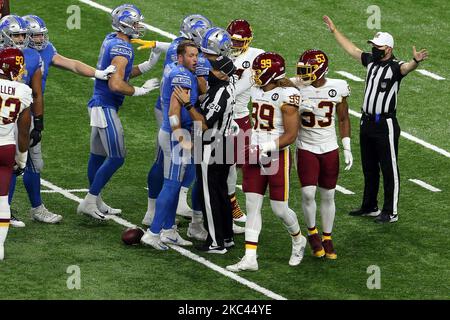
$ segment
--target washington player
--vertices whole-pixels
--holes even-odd
[[[261,212],[264,194],[268,185],[270,190],[269,196],[272,210],[282,221],[292,238],[292,253],[288,265],[295,266],[301,263],[307,239],[302,235],[295,212],[288,207],[290,162],[289,145],[294,142],[298,133],[299,125],[298,111],[301,101],[299,92],[295,85],[290,80],[285,78],[285,61],[278,53],[266,52],[257,56],[252,65],[253,76],[256,86],[251,89],[251,96],[253,107],[253,126],[248,160],[252,161],[253,154],[257,155],[257,164],[246,162],[243,172],[243,189],[246,196],[247,218],[245,229],[245,237],[246,245],[245,256],[236,264],[227,266],[228,270],[235,272],[243,270],[258,270],[257,256],[256,252],[262,224]],[[268,160],[269,165],[263,165]]]
[[[1,45],[4,48],[13,47],[18,48],[22,51],[26,62],[25,67],[25,72],[22,79],[24,83],[31,87],[33,96],[33,102],[31,106],[32,120],[32,128],[30,135],[32,154],[36,150],[40,148],[40,143],[42,136],[42,131],[44,127],[43,122],[44,109],[43,105],[42,88],[42,60],[36,51],[27,47],[29,39],[27,24],[20,16],[12,15],[4,16],[0,21]],[[9,203],[11,203],[15,188],[16,182],[16,176],[14,175],[11,180],[9,192]],[[25,227],[24,223],[11,214],[11,226],[18,227]],[[24,183],[26,185],[25,178]]]
[[[133,65],[134,59],[134,51],[129,39],[142,37],[144,29],[142,22],[144,18],[136,6],[129,4],[124,4],[117,7],[111,12],[113,33],[108,34],[103,42],[98,59],[97,69],[102,69],[113,64],[117,70],[107,81],[96,79],[93,95],[88,104],[91,128],[90,155],[88,165],[89,192],[77,208],[77,212],[89,215],[98,220],[105,220],[105,214],[99,206],[99,196],[102,190],[117,170],[123,165],[126,153],[124,142],[124,134],[118,111],[124,100],[125,96],[139,96],[147,94],[158,87],[158,83],[156,79],[147,80],[142,87],[133,87],[128,83],[129,79],[141,75],[150,70],[150,61],[146,61],[137,65]]]
[[[237,69],[236,74],[237,80],[235,84],[236,90],[236,103],[234,109],[234,119],[240,128],[238,136],[235,140],[235,154],[237,155],[241,150],[237,150],[238,143],[237,142],[238,139],[245,139],[245,147],[247,147],[249,142],[244,133],[251,131],[251,124],[249,114],[250,89],[252,86],[252,71],[251,67],[254,60],[258,55],[264,52],[264,50],[250,47],[250,44],[253,38],[253,34],[252,29],[247,20],[237,19],[230,22],[227,28],[228,32],[231,36],[232,41],[231,58]],[[230,167],[230,171],[228,179],[228,190],[232,207],[233,217],[235,221],[242,222],[246,222],[246,216],[241,210],[235,195],[236,189],[237,174],[236,164]],[[243,165],[238,163],[239,167]]]
[[[20,82],[25,71],[24,66],[24,55],[19,49],[13,48],[8,48],[0,50],[0,260],[4,260],[4,243],[7,235],[10,222],[10,208],[8,200],[8,193],[10,182],[15,164],[18,171],[23,171],[26,164],[29,141],[29,131],[31,120],[30,111],[29,107],[32,102],[32,91],[27,85]],[[18,149],[16,149],[16,141],[14,132],[15,124],[17,123]]]
[[[320,50],[307,50],[300,56],[297,66],[297,75],[300,85],[300,91],[303,98],[310,101],[310,110],[301,113],[301,128],[298,133],[297,144],[297,169],[302,188],[302,206],[308,230],[308,239],[315,257],[321,257],[325,256],[330,259],[336,259],[337,255],[334,249],[331,236],[335,214],[334,194],[339,170],[339,159],[338,146],[335,129],[335,117],[337,113],[339,130],[343,146],[346,166],[344,170],[349,170],[353,162],[350,144],[350,121],[348,115],[348,105],[346,100],[350,93],[349,87],[346,81],[326,78],[329,60],[326,54]],[[322,220],[323,235],[321,240],[316,225],[316,209],[315,194],[318,186],[321,197],[320,209]]]

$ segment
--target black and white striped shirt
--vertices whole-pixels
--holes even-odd
[[[218,143],[220,141],[214,141],[219,138],[222,142],[224,141],[223,137],[227,135],[229,131],[233,117],[233,111],[235,103],[235,89],[234,78],[230,76],[230,82],[220,81],[210,86],[206,94],[206,96],[200,107],[200,113],[205,117],[207,128],[212,129],[207,132],[207,137],[204,136],[203,144],[210,144],[214,142]]]
[[[394,114],[396,110],[398,93],[399,91],[400,83],[403,77],[400,71],[400,67],[404,62],[397,60],[393,56],[391,59],[377,63],[373,63],[372,53],[362,53],[361,59],[363,64],[367,69],[366,83],[364,99],[362,110],[364,113],[372,115],[381,114]]]

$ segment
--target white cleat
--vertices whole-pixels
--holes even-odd
[[[4,244],[0,244],[0,261],[4,260]]]
[[[25,227],[25,223],[18,218],[11,212],[10,226],[13,227],[17,228],[21,228]]]
[[[233,265],[225,266],[228,271],[236,272],[248,270],[249,271],[257,271],[258,269],[258,263],[256,258],[251,258],[246,255],[244,255],[244,257],[237,263]]]
[[[33,220],[41,222],[50,224],[54,224],[59,223],[62,219],[63,218],[61,215],[55,214],[49,211],[44,205],[45,204],[41,204],[39,207],[33,208],[30,211],[31,217]]]
[[[102,214],[107,215],[120,215],[122,212],[122,210],[120,209],[113,208],[109,206],[104,202],[103,201],[100,195],[97,198],[96,205],[97,203],[97,207]]]
[[[184,201],[180,199],[178,203],[176,214],[187,218],[192,218],[193,212],[193,211],[189,206],[185,200]]]
[[[154,212],[150,212],[148,210],[145,214],[145,215],[142,221],[142,224],[146,226],[150,226],[153,220],[154,216]]]
[[[208,235],[208,233],[204,228],[203,223],[194,223],[190,222],[189,225],[187,232],[187,236],[190,238],[197,239],[195,240],[205,241]]]
[[[241,217],[237,218],[233,218],[233,221],[236,222],[245,223],[247,220],[247,215],[245,214],[244,213]]]
[[[157,250],[164,251],[169,249],[169,247],[164,244],[161,240],[159,234],[154,235],[148,231],[146,232],[145,232],[140,241],[142,244],[150,246]]]
[[[90,203],[85,200],[84,200],[78,205],[77,209],[77,213],[80,214],[85,214],[90,216],[96,219],[101,221],[105,221],[106,219],[105,215],[98,209],[96,203]]]
[[[166,230],[162,229],[160,240],[164,243],[172,244],[180,246],[192,246],[193,242],[183,239],[179,234],[176,227],[171,228],[173,229]]]
[[[300,241],[296,242],[292,239],[292,251],[289,263],[290,266],[296,266],[300,264],[304,256],[304,253],[307,242],[306,238],[303,236],[301,236]]]
[[[241,234],[245,233],[245,227],[238,226],[238,225],[233,223],[233,233],[236,234]]]

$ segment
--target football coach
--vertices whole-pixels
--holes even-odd
[[[420,62],[427,58],[428,54],[426,48],[418,52],[413,46],[413,58],[408,62],[398,61],[393,54],[394,42],[392,35],[386,32],[377,32],[373,39],[367,42],[372,45],[372,52],[364,52],[356,46],[341,33],[337,29],[332,21],[328,16],[323,16],[324,21],[340,46],[350,55],[367,69],[362,115],[360,123],[360,146],[362,167],[364,176],[364,193],[361,207],[349,213],[354,216],[375,216],[378,223],[398,222],[398,204],[400,183],[398,165],[398,145],[400,133],[400,128],[396,117],[397,99],[401,81],[407,74],[416,69]],[[378,207],[377,198],[380,180],[380,168],[383,175],[384,191],[384,204],[380,213]]]
[[[196,165],[197,185],[205,223],[208,235],[205,244],[197,249],[207,252],[223,254],[227,252],[227,248],[234,246],[233,233],[233,225],[231,204],[228,195],[228,187],[227,180],[230,166],[233,162],[227,163],[226,155],[230,145],[228,138],[233,118],[233,110],[235,102],[235,91],[233,75],[236,69],[229,57],[205,54],[211,64],[211,68],[208,79],[208,90],[205,97],[198,110],[189,103],[189,94],[183,90],[175,89],[175,95],[180,102],[189,112],[194,122],[201,125],[200,136],[201,146],[197,146],[194,138],[194,153],[198,154],[196,148],[201,147],[201,163]]]

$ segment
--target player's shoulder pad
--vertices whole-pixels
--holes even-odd
[[[123,56],[125,57],[132,58],[133,54],[133,49],[130,44],[127,43],[120,39],[113,39],[111,44],[110,53],[111,55],[116,56]]]
[[[286,104],[292,105],[293,106],[298,107],[300,106],[301,98],[301,94],[298,88],[294,87],[282,87],[279,91],[281,102],[280,106]]]
[[[172,77],[171,84],[175,86],[177,85],[187,87],[191,87],[192,85],[192,79],[190,75],[188,70],[182,66],[177,66],[176,68],[172,70]]]
[[[327,78],[327,85],[328,85],[335,88],[338,96],[346,97],[350,95],[350,87],[347,81],[342,79],[335,79]]]
[[[31,104],[33,100],[32,93],[32,89],[27,85],[23,83],[18,82],[14,82],[16,86],[16,95],[27,107]]]

